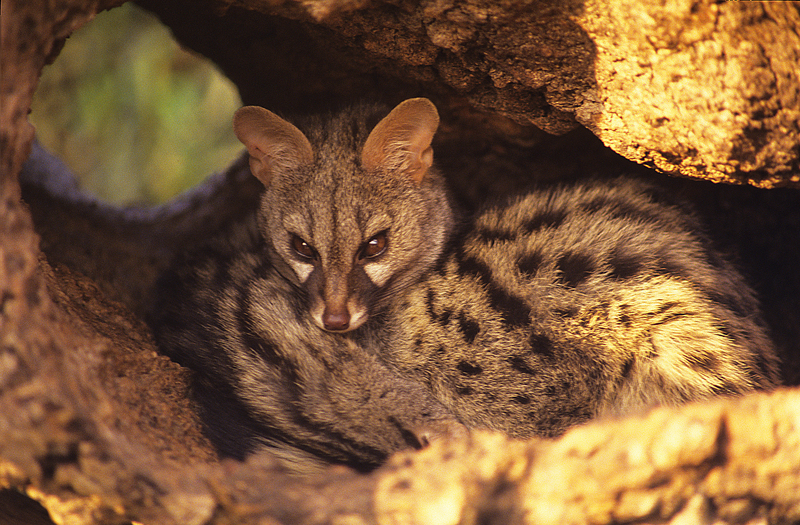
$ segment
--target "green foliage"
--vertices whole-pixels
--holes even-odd
[[[33,102],[31,120],[44,147],[61,157],[79,177],[84,188],[106,200],[117,203],[155,203],[167,200],[229,164],[242,148],[231,130],[231,116],[241,104],[236,88],[207,61],[181,49],[158,19],[129,3],[100,15],[70,37],[54,64],[45,68]]]

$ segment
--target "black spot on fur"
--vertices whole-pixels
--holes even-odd
[[[560,272],[560,276],[565,285],[574,288],[588,278],[594,269],[594,263],[590,257],[585,255],[572,252],[567,252],[558,259],[556,265]]]
[[[445,309],[439,318],[439,321],[442,326],[446,326],[449,322],[452,314],[452,310],[450,309]]]
[[[525,405],[529,404],[531,399],[527,396],[523,395],[520,394],[513,397],[512,397],[511,401],[518,404]]]
[[[587,407],[580,406],[577,406],[566,412],[569,421],[574,422],[579,422],[588,420],[592,418],[591,410]]]
[[[522,228],[528,234],[538,231],[544,228],[560,226],[567,217],[567,212],[563,210],[549,210],[541,212],[523,223]]]
[[[506,231],[483,228],[477,228],[472,232],[472,236],[484,244],[492,244],[497,241],[511,241],[516,239],[517,237],[516,233]]]
[[[619,323],[623,325],[627,328],[630,328],[632,325],[632,320],[630,316],[626,313],[625,314],[624,312],[619,314],[618,319],[617,319]]]
[[[447,274],[447,270],[446,265],[448,259],[445,257],[440,257],[435,264],[433,269],[435,273],[443,277]]]
[[[583,204],[580,208],[588,213],[593,214],[603,211],[612,218],[621,218],[651,223],[659,221],[660,217],[655,213],[649,210],[643,209],[631,203],[603,196],[592,199],[588,202]]]
[[[528,342],[532,351],[537,354],[548,357],[553,357],[553,342],[546,336],[537,332],[533,332],[530,336]]]
[[[643,261],[638,257],[624,253],[622,249],[616,248],[610,255],[608,262],[610,268],[609,277],[613,279],[622,280],[631,278],[640,272],[643,266]]]
[[[213,283],[211,286],[215,289],[223,289],[229,286],[233,278],[230,271],[231,259],[227,258],[216,262],[216,266],[213,275]]]
[[[667,252],[668,248],[665,247],[660,254],[657,254],[655,259],[656,261],[653,270],[655,273],[668,276],[681,278],[692,282],[695,270],[691,266],[687,266],[684,261],[679,260]]]
[[[763,386],[764,384],[765,377],[760,370],[753,369],[748,367],[746,370],[746,373],[751,384],[756,387]]]
[[[460,311],[458,319],[459,323],[459,327],[461,331],[464,335],[466,342],[469,344],[473,343],[480,330],[480,327],[478,323],[472,319],[468,319],[463,311]]]
[[[472,376],[481,374],[484,371],[480,365],[470,363],[466,361],[460,361],[457,367],[464,375],[468,375]]]
[[[671,313],[652,323],[653,326],[663,325],[681,318],[686,317],[692,316],[693,314],[689,312],[675,312]]]
[[[509,362],[514,370],[523,373],[530,375],[537,375],[536,371],[530,367],[523,357],[519,356],[514,356],[509,358]]]
[[[307,317],[309,308],[308,301],[308,297],[304,290],[298,290],[298,293],[290,298],[289,304],[291,311],[298,323],[303,323]]]
[[[542,254],[536,251],[528,253],[522,257],[517,261],[517,266],[520,272],[524,275],[531,276],[535,275],[537,271],[543,262],[543,258]]]
[[[258,243],[253,252],[259,256],[259,262],[255,269],[255,273],[258,277],[265,278],[272,270],[274,266],[270,260],[265,241],[260,236]]]
[[[730,383],[726,382],[720,385],[714,385],[710,388],[715,395],[722,396],[731,395],[739,393],[741,391],[736,386]]]
[[[634,359],[635,358],[631,357],[624,363],[621,373],[621,378],[624,380],[628,378],[630,374],[634,364]]]
[[[275,345],[270,342],[247,333],[243,333],[242,337],[247,348],[264,361],[276,367],[283,367],[287,364],[285,358],[277,353]],[[293,363],[289,363],[285,371],[293,377],[295,372]]]
[[[471,387],[459,386],[456,390],[457,394],[460,395],[464,396],[468,396],[473,394],[473,390]]]
[[[716,355],[710,352],[700,354],[695,354],[689,361],[690,366],[696,370],[708,372],[715,372],[719,367],[719,360]]]
[[[647,317],[652,318],[657,318],[652,321],[653,326],[667,324],[668,323],[684,317],[695,315],[693,312],[681,309],[686,306],[679,302],[673,301],[669,301],[660,306],[655,312],[647,314]]]
[[[718,331],[722,334],[729,340],[734,341],[737,337],[735,329],[728,323],[723,321],[718,325],[716,327]]]
[[[568,306],[570,307],[554,308],[553,313],[557,316],[563,318],[573,318],[577,316],[579,312],[578,308],[574,306]]]
[[[601,367],[597,366],[598,367],[589,367],[586,371],[587,376],[594,382],[592,383],[597,383],[603,378],[603,373]]]
[[[676,206],[680,201],[675,199],[675,194],[666,188],[658,186],[647,186],[649,187],[643,188],[641,192],[650,202],[667,206]]]
[[[274,343],[253,333],[254,322],[248,307],[245,294],[240,294],[237,300],[237,318],[242,341],[246,349],[276,370],[279,370],[284,377],[286,387],[291,390],[294,396],[300,396],[299,387],[302,382],[297,365],[293,360],[279,353]]]
[[[459,268],[459,273],[474,276],[478,278],[488,285],[493,282],[493,276],[490,268],[486,264],[472,256],[468,256],[462,252],[457,254],[457,261]]]
[[[426,298],[426,305],[428,314],[431,319],[435,321],[439,318],[438,317],[434,310],[435,295],[432,289],[428,289],[428,292]]]
[[[473,257],[462,256],[457,259],[461,273],[474,275],[486,284],[490,302],[493,309],[498,312],[507,326],[524,326],[530,323],[530,309],[525,302],[499,287],[492,279],[492,272],[487,265]]]
[[[590,214],[594,214],[604,209],[611,209],[615,203],[609,199],[605,197],[597,197],[585,203],[580,206],[580,209]]]
[[[490,286],[488,291],[491,304],[493,308],[499,311],[505,324],[511,326],[527,326],[530,322],[530,308],[520,299],[511,295],[507,292],[496,286]]]
[[[735,295],[718,290],[706,290],[705,293],[708,298],[713,302],[734,313],[741,317],[750,317],[753,313],[754,307],[747,305],[737,297]]]
[[[258,277],[263,279],[268,277],[273,267],[272,263],[268,260],[263,260],[254,268],[254,274]]]
[[[662,314],[673,308],[674,308],[680,305],[678,302],[670,301],[663,304],[654,312],[646,314],[649,317],[654,317]]]
[[[709,248],[705,253],[707,264],[713,268],[718,269],[727,269],[728,265],[727,261],[715,250],[713,248]]]

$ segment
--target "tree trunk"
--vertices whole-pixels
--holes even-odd
[[[400,453],[372,474],[361,474],[339,467],[307,480],[290,477],[265,453],[241,462],[218,459],[204,435],[190,396],[188,372],[158,353],[143,319],[156,277],[176,251],[185,250],[254,206],[258,188],[241,161],[189,195],[156,210],[117,210],[73,193],[68,170],[37,147],[29,157],[34,132],[26,118],[41,69],[72,31],[118,1],[66,0],[62,2],[2,0],[2,170],[0,204],[0,522],[215,524],[250,523],[595,523],[797,523],[800,519],[800,199],[796,190],[761,190],[677,180],[670,183],[697,203],[726,248],[738,252],[764,302],[766,315],[782,357],[786,389],[579,426],[557,440],[514,441],[489,432],[437,443],[420,452]],[[141,0],[141,4],[157,13],[185,45],[209,57],[237,84],[245,101],[288,112],[316,111],[356,97],[369,96],[395,102],[408,95],[429,95],[443,111],[443,126],[436,153],[446,171],[463,176],[462,197],[466,202],[537,173],[539,179],[571,178],[595,169],[653,172],[630,161],[671,174],[764,187],[800,187],[800,12],[794,3],[694,2],[499,2],[481,1],[367,2],[356,0],[249,2]],[[26,161],[27,186],[23,199],[18,177]]]

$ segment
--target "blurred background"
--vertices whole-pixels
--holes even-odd
[[[116,204],[153,204],[163,202],[227,166],[243,148],[232,132],[231,117],[241,103],[236,87],[208,61],[184,50],[173,40],[170,32],[153,16],[129,2],[122,6],[102,13],[71,36],[53,64],[45,67],[33,103],[30,119],[36,128],[37,137],[44,147],[64,160],[80,180],[81,186],[89,193]]]

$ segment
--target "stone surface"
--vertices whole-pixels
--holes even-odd
[[[800,516],[800,485],[796,476],[800,406],[796,391],[786,391],[729,401],[687,406],[681,411],[659,409],[643,417],[574,428],[557,441],[510,442],[498,435],[478,434],[466,443],[438,443],[421,453],[398,455],[382,470],[375,497],[379,523],[523,523],[550,524],[629,523],[749,523],[754,522],[791,523]],[[776,437],[779,431],[763,422],[782,420],[783,439]],[[770,503],[765,506],[753,504],[765,495]]]
[[[800,182],[797,157],[800,150],[800,58],[800,14],[795,3],[752,3],[673,0],[664,3],[630,2],[588,2],[578,20],[596,46],[595,73],[598,101],[602,110],[577,114],[579,120],[593,131],[612,149],[632,160],[652,165],[666,172],[721,182],[744,182],[762,187]]]
[[[333,102],[367,94],[397,100],[420,92],[462,118],[482,113],[506,117],[519,127],[495,119],[477,130],[464,126],[455,131],[462,134],[473,131],[517,141],[527,136],[531,125],[558,135],[583,124],[612,149],[629,159],[674,174],[720,182],[746,183],[761,187],[800,186],[800,26],[799,6],[791,2],[724,2],[684,0],[639,2],[551,1],[524,2],[483,0],[363,3],[356,1],[302,2],[233,2],[219,18],[214,2],[138,0],[158,14],[182,42],[214,60],[238,86],[245,102],[294,111],[324,107]]]

